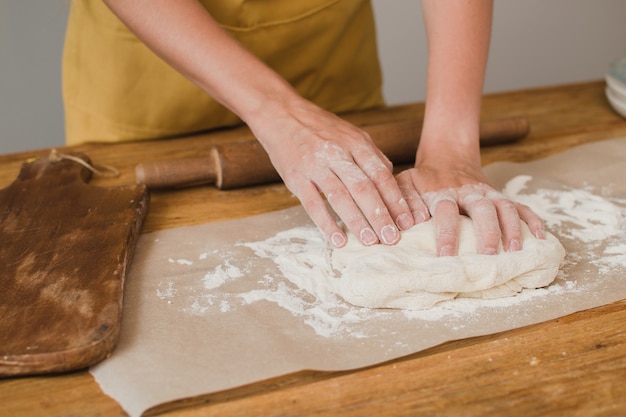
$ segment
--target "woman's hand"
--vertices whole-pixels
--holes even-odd
[[[461,164],[444,156],[437,159],[416,163],[415,167],[402,172],[396,177],[417,222],[424,221],[432,217],[435,225],[437,252],[439,256],[449,256],[457,254],[459,227],[458,215],[463,213],[473,219],[477,242],[477,253],[486,254],[496,254],[501,241],[505,251],[516,251],[522,248],[521,220],[527,223],[531,232],[538,238],[544,238],[544,222],[527,206],[511,201],[492,187],[482,172],[480,164],[467,165],[466,160]]]
[[[313,221],[335,246],[342,247],[347,242],[345,234],[329,210],[328,204],[351,231],[365,246],[380,243],[392,245],[400,240],[399,229],[408,229],[414,224],[410,209],[403,196],[392,172],[392,166],[388,159],[378,150],[367,133],[338,117],[304,100],[297,99],[286,106],[281,106],[275,111],[265,108],[263,117],[250,119],[249,124],[256,136],[266,149],[274,166],[291,192],[299,199]]]
[[[398,182],[417,222],[433,218],[435,223],[437,251],[440,256],[457,254],[459,214],[465,214],[473,219],[476,231],[478,253],[495,254],[501,241],[505,251],[521,250],[522,241],[520,220],[525,220],[536,237],[543,237],[543,222],[528,207],[512,202],[492,188],[482,171],[479,144],[479,125],[482,88],[488,53],[493,4],[491,0],[446,1],[434,0],[422,0],[429,51],[425,116],[415,167],[398,174]]]

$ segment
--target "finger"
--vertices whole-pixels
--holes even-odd
[[[476,251],[480,254],[492,255],[497,253],[500,242],[502,237],[499,223],[498,214],[494,203],[483,194],[483,190],[479,187],[472,185],[470,186],[463,186],[459,191],[459,207],[473,220],[474,228],[476,235]]]
[[[305,155],[305,158],[314,158],[317,162],[313,161],[311,176],[312,187],[324,194],[331,208],[345,224],[348,230],[367,246],[379,243],[379,236],[367,219],[361,208],[361,203],[354,198],[359,192],[359,187],[375,191],[373,184],[341,146],[331,143],[326,143],[322,150],[312,155]],[[386,215],[388,219],[387,223],[394,224],[387,210],[378,209],[379,217]],[[314,222],[328,223],[319,216]],[[377,209],[370,209],[370,216],[375,216]],[[315,200],[310,189],[308,193],[310,199]],[[397,229],[393,226],[393,231],[399,236]],[[316,213],[322,213],[321,209],[316,209]],[[332,230],[328,225],[327,233]],[[313,212],[310,216],[317,215]]]
[[[454,190],[450,189],[441,191],[424,193],[423,195],[424,201],[428,208],[433,218],[435,225],[435,237],[438,256],[453,256],[457,254],[459,227],[459,211]]]
[[[344,232],[329,211],[327,206],[315,185],[310,182],[298,188],[300,189],[299,195],[295,193],[301,202],[305,210],[311,219],[331,243],[338,248],[345,246],[347,242],[347,238]]]
[[[512,252],[521,250],[523,246],[523,240],[520,216],[516,207],[515,203],[501,195],[497,199],[493,200],[496,208],[502,235],[503,249],[508,252]]]
[[[360,240],[362,244],[369,246],[379,243],[379,237],[362,212],[360,206],[356,203],[346,185],[336,176],[333,174],[327,177],[323,182],[318,185],[319,189],[325,194],[328,202],[337,215],[341,218],[350,232]]]
[[[403,195],[400,189],[396,179],[385,163],[386,158],[383,160],[379,159],[377,155],[370,152],[365,153],[356,151],[354,155],[355,161],[363,171],[374,184],[395,225],[403,231],[412,227],[414,223],[412,214],[408,204]]]
[[[385,154],[376,146],[371,137],[367,132],[360,130],[361,133],[366,140],[367,145],[362,145],[355,151],[355,155],[357,155],[357,160],[359,154],[366,156],[366,161],[373,153],[374,157],[370,162],[373,162],[375,167],[381,163],[382,163],[386,170],[393,173],[393,164]]]
[[[411,212],[414,224],[418,224],[427,221],[430,217],[429,210],[419,193],[416,186],[413,181],[413,177],[409,169],[398,174],[397,179],[398,185]]]
[[[354,163],[346,163],[342,164],[335,164],[331,167],[350,195],[340,194],[342,198],[335,199],[334,208],[345,211],[345,216],[353,216],[357,211],[363,215],[371,227],[366,229],[361,229],[357,235],[361,237],[361,241],[367,245],[381,242],[388,245],[392,245],[398,242],[400,238],[400,234],[394,221],[374,182]],[[370,238],[370,230],[375,232],[376,240]],[[343,220],[344,215],[337,212]]]
[[[382,161],[386,168],[389,172],[393,173],[393,164],[389,158],[376,146],[369,135],[365,132],[364,132],[375,152],[378,158]]]
[[[536,237],[540,239],[545,239],[545,225],[542,219],[529,207],[523,204],[519,203],[515,203],[515,206],[520,217],[528,226],[531,233]]]

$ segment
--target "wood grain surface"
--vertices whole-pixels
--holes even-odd
[[[0,262],[2,269],[0,278],[0,376],[38,374],[82,369],[95,364],[109,356],[116,345],[120,332],[124,281],[148,206],[148,193],[144,186],[97,187],[87,184],[92,172],[73,160],[59,158],[58,154],[45,153],[31,162],[25,163],[14,183],[0,191]],[[88,163],[87,156],[74,154],[67,157]]]
[[[421,415],[468,416],[500,415],[515,416],[625,416],[626,411],[626,305],[625,300],[558,319],[494,335],[451,342],[401,359],[360,370],[340,373],[303,372],[215,394],[158,407],[148,413],[171,416],[357,416],[365,415],[410,416]],[[483,149],[483,162],[508,161],[526,161],[547,156],[579,144],[610,138],[626,136],[626,121],[610,109],[604,96],[604,83],[599,81],[490,95],[483,100],[483,118],[490,119],[521,115],[528,117],[531,125],[530,135],[519,143]],[[240,190],[219,191],[209,186],[152,193],[150,211],[143,228],[144,232],[180,226],[238,218],[293,206],[299,203],[280,183]],[[57,376],[0,379],[0,416],[125,416],[120,407],[103,393],[88,372],[76,372]],[[185,138],[114,145],[83,145],[71,149],[87,153],[95,162],[114,165],[123,173],[116,179],[93,179],[94,184],[111,185],[134,183],[134,165],[144,161],[207,155],[209,145],[242,137],[242,130],[236,129]],[[405,119],[407,115],[422,114],[424,104],[418,103],[344,116],[357,124],[374,123]],[[22,162],[35,153],[27,153],[0,156],[0,186],[8,185],[15,177]]]

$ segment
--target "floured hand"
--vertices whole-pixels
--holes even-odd
[[[438,256],[451,256],[457,253],[459,229],[459,215],[464,214],[473,219],[477,242],[477,252],[481,254],[496,254],[501,241],[505,251],[519,251],[522,247],[522,230],[520,220],[527,223],[532,234],[539,238],[544,238],[544,222],[527,206],[511,201],[492,187],[482,173],[480,167],[465,168],[461,170],[455,169],[450,165],[423,165],[417,164],[415,168],[408,169],[398,175],[398,182],[413,213],[416,222],[422,222],[432,217],[435,223],[435,233]]]
[[[271,121],[271,125],[252,125],[253,131],[267,151],[274,166],[291,192],[300,200],[312,220],[335,246],[342,247],[348,242],[345,233],[331,214],[322,195],[326,197],[327,202],[348,228],[365,246],[380,243],[391,245],[396,244],[400,238],[399,229],[407,229],[413,226],[413,217],[392,172],[392,166],[388,159],[376,148],[368,134],[342,119],[307,102],[300,102],[289,107],[289,113],[265,119]]]

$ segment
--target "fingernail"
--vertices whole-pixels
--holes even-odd
[[[519,240],[515,239],[509,242],[509,252],[512,252],[521,250],[521,244]]]
[[[535,234],[536,238],[541,239],[545,239],[545,233],[543,229],[538,229]]]
[[[344,246],[346,243],[346,238],[344,234],[337,232],[336,232],[331,236],[331,240],[334,245],[339,248]]]
[[[441,247],[439,251],[438,256],[454,256],[456,251],[456,248],[450,245],[446,245],[446,246]]]
[[[397,219],[397,223],[400,229],[403,230],[407,230],[413,226],[413,219],[410,215],[405,213],[406,214],[401,214]]]
[[[422,223],[423,222],[427,220],[426,216],[423,212],[419,211],[415,211],[417,212],[413,212],[414,219],[416,224]]]
[[[361,230],[360,234],[360,238],[363,244],[369,246],[377,243],[378,239],[376,235],[372,229],[368,228],[365,228]]]
[[[381,231],[382,238],[384,243],[388,245],[394,244],[398,241],[400,236],[398,230],[395,226],[391,225],[386,225],[388,226],[383,227]]]

